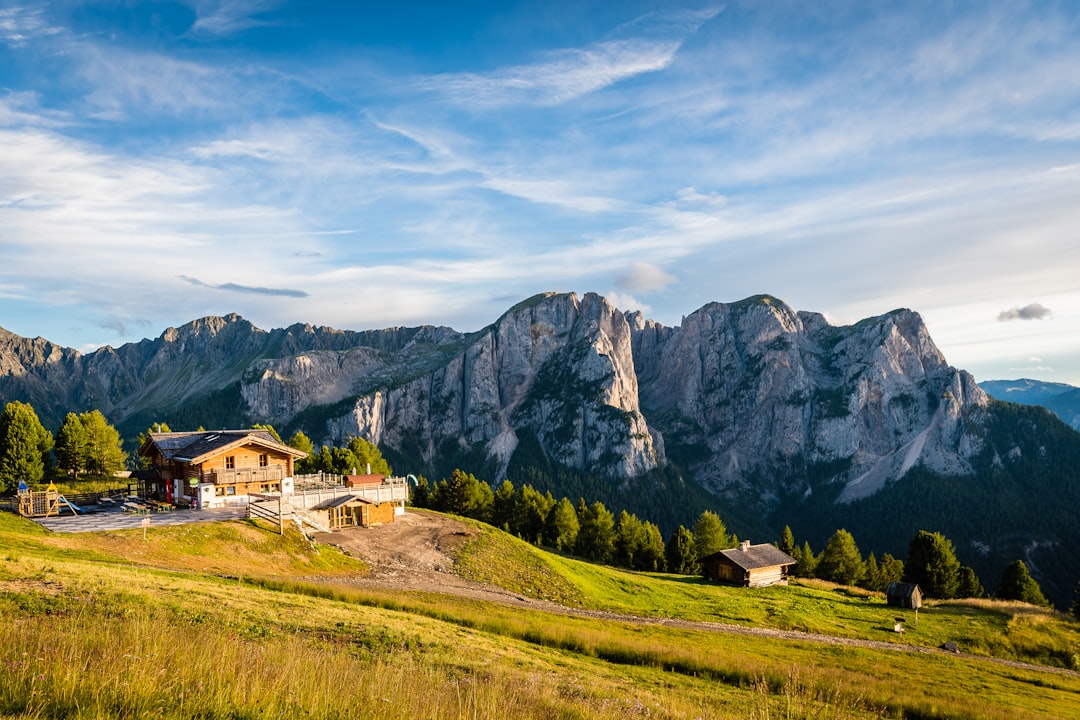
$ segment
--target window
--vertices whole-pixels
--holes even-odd
[[[225,459],[225,469],[235,469],[235,456],[227,456]]]
[[[235,495],[236,493],[236,487],[231,485],[230,486],[226,486],[225,489],[226,495]]]
[[[268,467],[268,454],[259,454],[259,467]]]

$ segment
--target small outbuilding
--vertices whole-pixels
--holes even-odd
[[[886,599],[889,606],[918,610],[922,605],[923,594],[919,585],[914,583],[890,582],[886,589]]]
[[[743,541],[739,548],[725,549],[701,559],[702,571],[705,578],[750,587],[762,587],[778,584],[786,584],[789,576],[789,569],[796,564],[796,560],[773,545],[769,544],[751,545],[749,541]]]

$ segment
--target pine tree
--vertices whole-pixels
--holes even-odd
[[[103,414],[96,409],[79,415],[79,419],[85,430],[87,441],[85,469],[87,473],[106,476],[123,469],[127,456],[122,447],[122,440],[117,430],[109,424]]]
[[[865,562],[865,571],[863,577],[859,582],[859,586],[872,591],[882,591],[884,587],[881,582],[881,575],[878,563],[874,552],[870,551]]]
[[[1022,560],[1017,560],[1005,568],[1001,581],[995,593],[996,599],[1009,600],[1016,600],[1040,606],[1049,607],[1050,603],[1042,592],[1037,582],[1030,574]]]
[[[862,578],[866,569],[852,534],[844,529],[836,531],[830,539],[818,559],[816,571],[817,577],[845,585],[852,585]]]
[[[816,570],[818,559],[814,554],[808,541],[804,541],[803,547],[797,548],[793,556],[797,562],[794,571],[795,576],[805,578],[809,578],[816,577]]]
[[[695,540],[695,549],[699,560],[722,549],[731,547],[730,540],[723,522],[715,512],[706,510],[699,517],[693,529],[693,533]]]
[[[680,524],[670,537],[666,545],[665,550],[668,572],[686,575],[695,575],[700,572],[700,568],[694,544],[694,537],[690,530]]]
[[[80,473],[86,468],[88,456],[88,439],[85,428],[78,415],[74,413],[68,413],[56,436],[55,447],[58,468],[71,475],[73,479],[77,480]]]
[[[377,446],[361,437],[353,437],[347,446],[356,460],[358,473],[367,473],[370,466],[370,473],[388,476],[394,475],[392,469],[379,450]]]
[[[1073,603],[1070,610],[1072,615],[1080,620],[1080,581],[1078,581],[1073,594]]]
[[[946,599],[956,597],[959,586],[959,565],[952,542],[939,533],[931,533],[927,531],[919,531],[911,541],[904,567],[904,581],[918,584],[927,597]]]
[[[587,507],[584,500],[580,499],[577,507],[580,529],[578,535],[575,554],[602,563],[608,563],[613,559],[615,551],[614,517],[599,500]]]
[[[568,498],[563,497],[556,504],[549,514],[546,525],[545,538],[549,546],[561,551],[569,551],[574,548],[580,528],[576,511],[573,504]]]
[[[964,598],[982,598],[985,594],[985,590],[975,572],[973,568],[966,566],[961,566],[959,573],[959,585],[957,593],[957,597]]]
[[[785,525],[778,548],[783,552],[793,557],[796,549],[794,536],[790,526]]]
[[[12,401],[6,405],[0,416],[0,494],[14,494],[21,481],[25,481],[32,487],[43,479],[45,467],[45,456],[53,447],[53,437],[41,424],[31,405],[17,401]]]

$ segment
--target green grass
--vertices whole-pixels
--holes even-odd
[[[362,589],[348,582],[365,568],[355,559],[245,521],[153,529],[145,543],[138,532],[56,536],[12,515],[0,514],[0,618],[0,716],[25,718],[186,717],[434,718],[1057,718],[1073,716],[1080,700],[1080,674],[1010,667],[975,658],[771,639],[593,617],[573,617],[443,595]],[[638,614],[780,625],[806,621],[856,638],[878,599],[823,585],[754,592],[704,585],[693,579],[626,573],[548,554],[487,529],[459,558],[461,571],[513,576],[522,595],[564,597],[588,609],[608,608]],[[929,642],[934,620],[953,613],[986,643],[984,653],[1032,652],[993,646],[993,642],[1040,646],[1049,637],[1075,644],[1075,624],[1018,606],[1008,609],[949,603],[920,614],[919,632]]]
[[[952,641],[964,652],[1080,670],[1080,624],[1060,613],[1020,603],[981,601],[929,602],[919,613],[917,623],[914,612],[887,606],[884,595],[813,580],[763,588],[740,588],[716,584],[699,578],[658,573],[636,573],[598,565],[540,550],[495,528],[474,522],[481,534],[464,548],[459,562],[463,576],[495,584],[521,594],[573,606],[655,618],[667,618],[726,623],[935,648]],[[894,632],[895,618],[905,618],[903,635]]]

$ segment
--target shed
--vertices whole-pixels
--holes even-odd
[[[923,597],[921,589],[916,583],[890,582],[886,589],[886,599],[889,606],[918,610],[921,606]]]
[[[739,548],[722,550],[701,559],[703,576],[708,579],[737,584],[749,587],[762,587],[777,584],[786,584],[788,580],[789,568],[798,562],[792,557],[770,544],[751,545],[749,541],[744,541]]]
[[[328,525],[332,530],[350,526],[371,527],[375,525],[394,523],[396,505],[392,502],[373,502],[364,498],[353,495],[344,495],[326,503],[318,509],[326,509]]]

